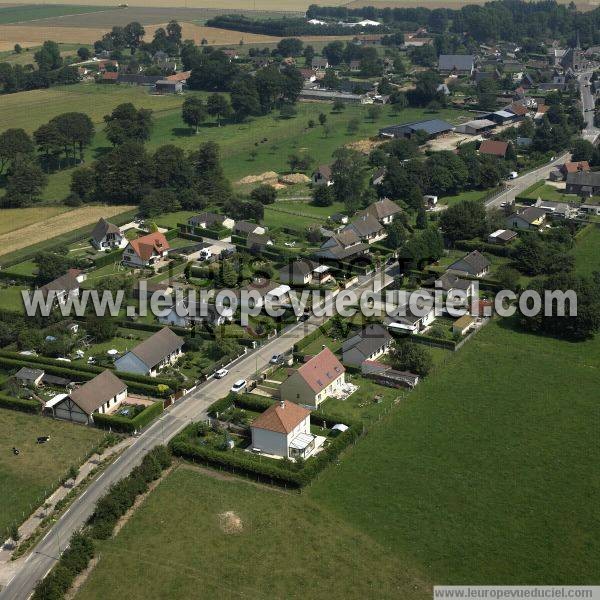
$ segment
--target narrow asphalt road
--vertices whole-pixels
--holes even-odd
[[[236,380],[249,377],[268,364],[273,355],[288,352],[295,343],[319,327],[325,319],[314,316],[305,322],[296,324],[283,334],[253,352],[242,357],[230,368],[227,376],[221,379],[212,379],[190,392],[164,413],[162,417],[141,433],[137,440],[123,452],[119,458],[104,470],[73,503],[37,545],[0,594],[0,600],[25,600],[30,596],[39,580],[43,578],[54,565],[74,532],[81,528],[93,511],[96,504],[111,485],[125,477],[140,463],[146,453],[155,446],[166,443],[189,423],[206,417],[206,410],[214,401],[225,396]],[[385,273],[378,272],[374,277],[356,286],[353,290],[359,292],[369,289],[379,291],[392,281],[388,268]]]

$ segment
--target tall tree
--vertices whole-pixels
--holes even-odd
[[[110,115],[103,117],[106,124],[105,131],[106,136],[113,145],[123,144],[127,141],[145,142],[149,139],[152,127],[152,111],[144,108],[136,109],[132,103],[124,103],[117,106]]]
[[[28,155],[19,154],[14,159],[8,172],[5,197],[2,200],[4,206],[13,207],[18,207],[29,206],[39,199],[40,194],[47,183],[47,177],[42,170],[37,161]]]
[[[223,95],[218,93],[212,93],[207,99],[207,111],[209,115],[217,118],[217,126],[221,126],[221,119],[230,117],[232,110],[227,98]]]
[[[199,126],[206,120],[207,110],[205,104],[200,96],[188,96],[184,101],[182,107],[182,120],[189,126],[195,128],[195,133],[198,134]]]
[[[34,151],[34,146],[30,136],[26,133],[24,129],[18,128],[12,128],[6,130],[0,134],[0,174],[4,173],[5,169],[11,164],[18,155],[31,155]]]
[[[126,44],[130,51],[132,55],[137,51],[141,44],[143,38],[145,34],[145,30],[143,26],[138,22],[134,21],[126,25],[123,29]]]

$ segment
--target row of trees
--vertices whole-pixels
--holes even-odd
[[[178,54],[182,41],[182,29],[177,21],[171,20],[166,26],[157,28],[151,42],[143,42],[146,33],[144,27],[138,22],[131,22],[124,26],[115,26],[99,40],[94,43],[96,53],[106,51],[119,54],[128,49],[131,55],[135,54],[138,50],[151,54],[162,51],[172,55]]]

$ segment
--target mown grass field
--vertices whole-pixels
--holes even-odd
[[[575,267],[577,272],[582,275],[590,275],[596,271],[600,271],[600,226],[590,226],[590,229],[583,232],[577,239],[573,252],[576,262]]]
[[[0,131],[15,127],[20,127],[31,133],[55,116],[64,112],[77,111],[87,113],[95,124],[102,124],[104,115],[109,113],[119,104],[132,101],[136,106],[152,109],[156,113],[181,106],[182,98],[173,95],[151,96],[145,88],[135,86],[99,85],[91,83],[85,84],[21,92],[3,96],[0,105]]]
[[[600,381],[600,338],[579,345],[512,331],[506,321],[490,324],[402,402],[389,419],[373,430],[335,469],[330,469],[307,491],[310,498],[373,537],[386,550],[398,556],[412,556],[426,572],[430,583],[465,583],[597,583],[600,511],[597,499],[600,492],[597,391]]]
[[[206,476],[190,467],[180,467],[162,482],[114,539],[100,544],[101,560],[77,595],[78,599],[107,598],[149,598],[198,597],[231,599],[245,597],[261,598],[322,599],[402,598],[412,600],[430,597],[415,571],[402,558],[391,554],[350,524],[326,511],[303,495],[291,494],[256,486],[242,481],[222,480]],[[219,516],[231,511],[240,520],[241,530],[231,531]]]
[[[38,506],[43,503],[45,493],[57,487],[59,478],[65,475],[71,465],[80,466],[88,451],[104,437],[103,431],[38,416],[0,409],[0,486],[2,490],[0,497],[0,531],[3,535],[10,523],[20,523]],[[37,436],[49,435],[51,439],[48,443],[39,445],[36,442]],[[21,451],[18,456],[13,455],[12,450],[13,445]]]

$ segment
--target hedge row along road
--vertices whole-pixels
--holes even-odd
[[[236,380],[252,376],[257,370],[265,367],[273,355],[289,352],[295,343],[318,328],[325,319],[312,316],[307,322],[295,325],[282,335],[242,358],[229,370],[229,374],[221,379],[212,379],[186,395],[147,429],[96,479],[90,484],[83,495],[79,496],[33,550],[17,572],[0,594],[0,600],[21,600],[29,597],[38,581],[54,566],[64,548],[58,546],[58,539],[63,544],[81,527],[92,513],[97,502],[112,484],[126,477],[135,466],[139,465],[144,455],[156,445],[165,444],[188,424],[206,417],[206,410],[212,403],[226,395]],[[368,290],[379,291],[392,282],[391,266],[360,283],[354,290],[360,292]]]

